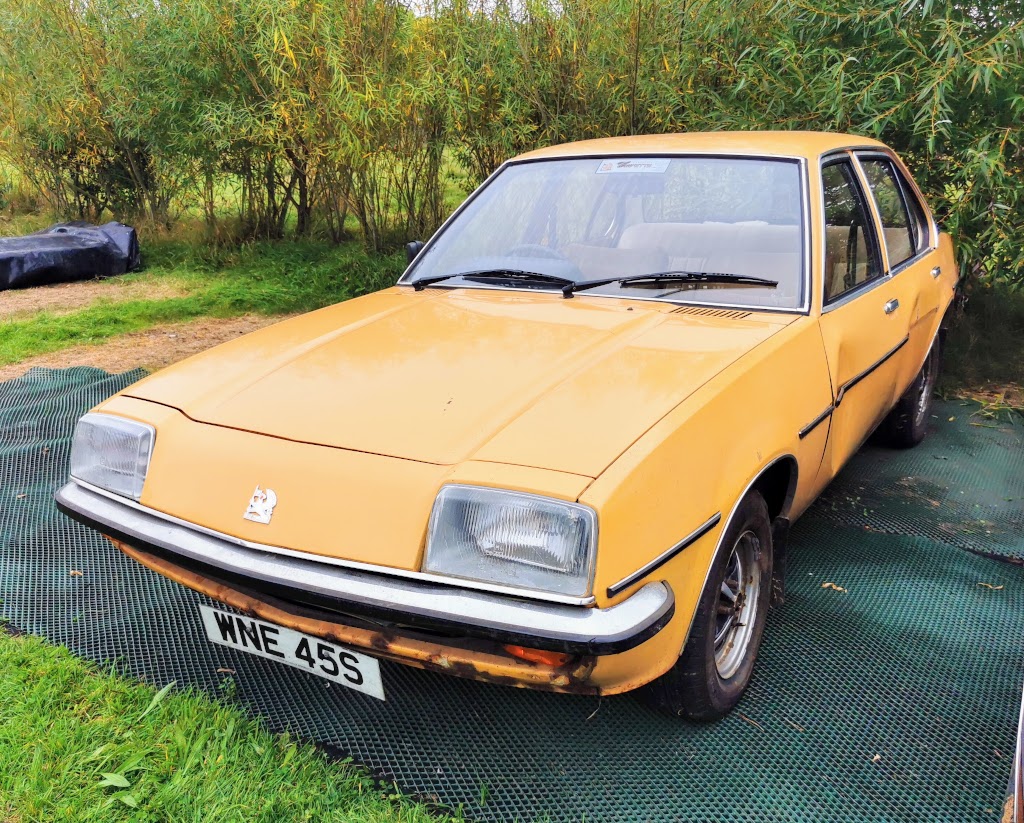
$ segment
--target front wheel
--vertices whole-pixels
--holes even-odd
[[[905,393],[896,404],[879,427],[880,440],[887,445],[898,448],[910,448],[921,442],[926,436],[941,364],[941,348],[940,341],[937,337],[933,342],[921,370]]]
[[[762,637],[771,593],[773,548],[770,516],[763,497],[757,491],[750,491],[740,504],[722,542],[722,549],[714,559],[694,617],[687,643],[676,665],[659,679],[645,687],[644,696],[655,708],[677,716],[699,721],[718,720],[735,706],[748,685]]]

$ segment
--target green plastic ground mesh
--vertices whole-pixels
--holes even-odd
[[[788,602],[772,616],[753,685],[736,712],[714,726],[692,726],[651,713],[630,696],[602,699],[546,695],[453,679],[383,663],[387,703],[347,691],[299,671],[207,643],[200,626],[198,606],[204,599],[135,565],[93,534],[56,513],[50,495],[65,479],[72,422],[91,405],[138,377],[84,369],[36,370],[0,386],[0,592],[3,616],[20,629],[44,636],[89,659],[117,662],[123,671],[158,685],[174,680],[220,694],[230,676],[235,698],[264,718],[267,725],[328,744],[397,782],[399,787],[488,820],[693,821],[995,821],[1007,786],[1024,668],[1024,569],[968,550],[1021,557],[1021,500],[1024,496],[1024,427],[971,418],[972,406],[940,404],[929,440],[910,453],[867,448],[794,530]]]

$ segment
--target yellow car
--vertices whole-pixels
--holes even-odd
[[[131,386],[81,418],[74,441],[69,482],[56,495],[61,510],[98,530],[139,563],[234,608],[198,607],[209,640],[281,661],[382,699],[386,694],[378,658],[494,683],[581,694],[614,694],[636,689],[673,714],[706,721],[730,710],[750,680],[770,604],[783,596],[787,530],[874,430],[898,447],[916,444],[926,433],[944,322],[958,278],[953,252],[900,159],[880,142],[846,134],[765,132],[643,136],[578,142],[531,152],[503,164],[425,244],[410,244],[410,265],[394,287],[289,320],[210,350]]]

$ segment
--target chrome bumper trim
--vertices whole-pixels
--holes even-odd
[[[438,574],[414,571],[321,555],[315,555],[317,563],[383,575],[387,577],[399,577],[431,584],[449,585],[461,589],[472,589],[517,598],[583,606],[593,605],[597,600],[592,594],[582,597],[564,595],[457,578]],[[207,528],[145,506],[131,499],[120,496],[72,476],[72,481],[82,488],[146,515],[204,534],[228,543],[252,550],[307,560],[314,556],[309,552],[298,551],[270,544],[254,542]]]
[[[144,512],[71,482],[58,491],[55,497],[59,510],[92,528],[138,548],[166,556],[179,565],[250,586],[278,597],[385,620],[412,627],[455,632],[468,636],[579,654],[610,654],[628,650],[647,640],[667,624],[674,611],[674,597],[667,583],[651,582],[622,602],[605,609],[538,602],[348,569],[323,563],[246,548]]]

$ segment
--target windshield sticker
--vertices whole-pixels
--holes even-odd
[[[600,161],[596,174],[629,173],[652,173],[663,174],[667,169],[671,158],[629,158],[625,159],[606,160]]]

